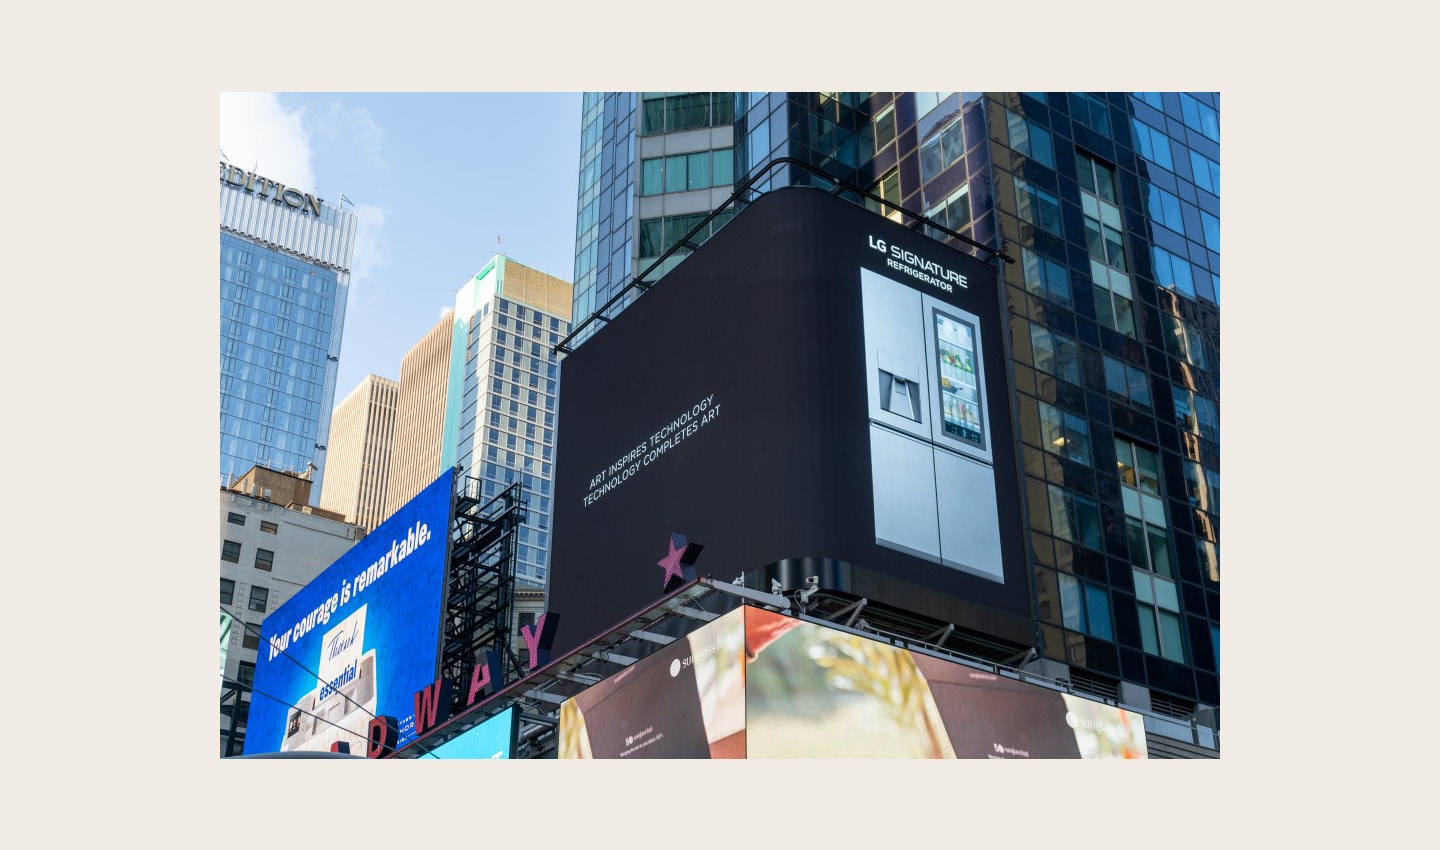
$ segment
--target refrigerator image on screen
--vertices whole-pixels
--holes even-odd
[[[976,316],[883,275],[861,269],[876,543],[996,582],[1003,582],[998,511],[979,322]]]

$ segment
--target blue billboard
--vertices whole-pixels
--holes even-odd
[[[334,742],[347,742],[352,753],[365,754],[370,720],[379,715],[397,719],[400,747],[414,738],[414,693],[435,681],[454,473],[448,470],[265,619],[262,625],[245,745],[245,754],[297,750],[329,750]]]
[[[513,759],[517,736],[518,712],[512,705],[474,728],[426,753],[422,758],[458,759]]]

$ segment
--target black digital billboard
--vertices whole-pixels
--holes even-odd
[[[669,535],[681,534],[705,550],[695,570],[727,581],[746,573],[753,588],[768,566],[797,559],[822,559],[842,567],[822,585],[1023,645],[1033,642],[1000,293],[994,266],[822,191],[797,188],[770,192],[753,202],[654,287],[562,360],[549,607],[564,614],[555,650],[571,650],[652,603],[662,594]]]

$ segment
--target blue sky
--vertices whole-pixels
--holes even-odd
[[[360,217],[335,398],[337,404],[370,372],[398,380],[401,358],[454,302],[455,291],[499,250],[515,260],[568,281],[572,280],[581,105],[580,93],[225,93],[220,96],[220,151],[230,162],[297,188],[305,187],[332,203],[348,197]]]

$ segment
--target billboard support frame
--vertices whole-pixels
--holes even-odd
[[[445,618],[437,660],[437,677],[460,683],[467,681],[474,665],[483,661],[486,649],[508,659],[515,670],[520,669],[509,644],[514,592],[518,530],[527,518],[527,500],[519,480],[488,500],[481,498],[481,480],[457,475],[448,545],[448,565],[442,609]],[[465,693],[457,686],[452,709],[457,712],[464,707]]]

